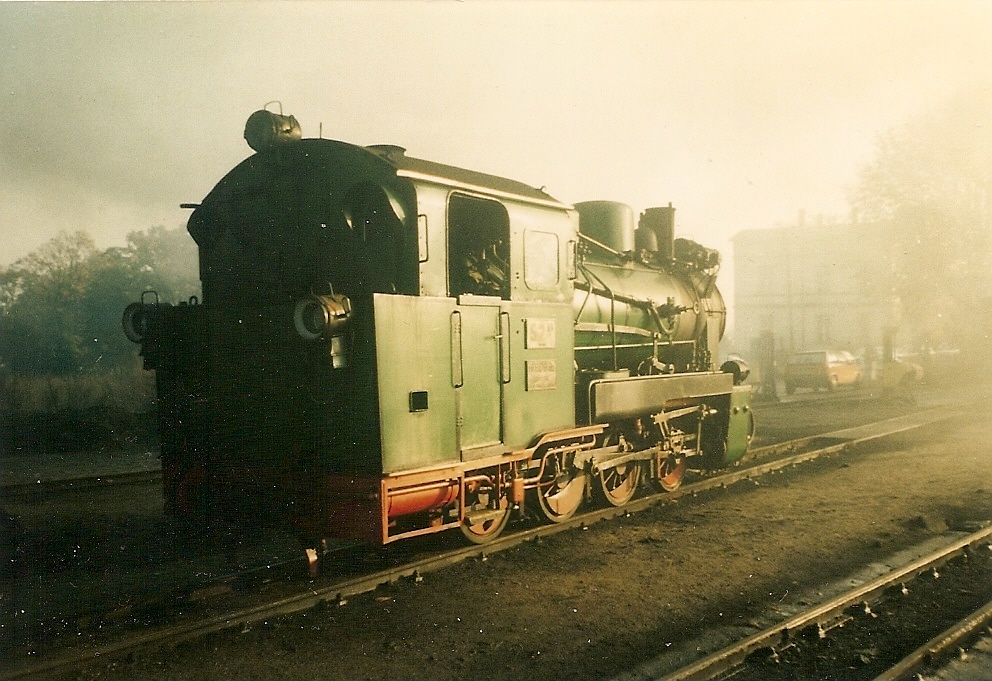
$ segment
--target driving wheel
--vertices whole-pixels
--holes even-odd
[[[659,465],[658,478],[659,485],[666,491],[671,492],[676,490],[681,486],[687,467],[685,458],[679,458],[673,453],[669,453],[662,458]]]
[[[600,491],[607,502],[612,506],[619,507],[628,503],[633,497],[636,492],[640,477],[641,465],[635,462],[628,462],[599,472]]]
[[[538,504],[544,516],[552,522],[563,522],[572,517],[582,502],[586,485],[586,474],[570,466],[562,454],[549,454],[545,462],[545,469],[536,490]]]

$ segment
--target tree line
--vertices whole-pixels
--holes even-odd
[[[23,376],[61,376],[130,371],[138,366],[138,348],[124,337],[120,321],[124,307],[139,298],[144,291],[155,290],[163,302],[177,302],[199,294],[196,245],[183,228],[168,229],[161,226],[129,233],[125,246],[99,250],[86,231],[62,232],[30,254],[8,266],[0,268],[0,374]]]

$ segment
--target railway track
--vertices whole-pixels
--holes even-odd
[[[913,678],[918,671],[942,656],[960,649],[967,637],[981,631],[992,619],[992,603],[985,603],[959,621],[893,663],[880,664],[874,659],[892,634],[883,632],[883,626],[900,633],[901,608],[913,608],[913,604],[900,604],[914,591],[933,591],[937,580],[954,575],[957,581],[937,594],[927,594],[926,599],[943,599],[947,589],[966,590],[960,585],[975,581],[975,573],[986,576],[985,584],[991,584],[992,568],[992,530],[991,526],[950,542],[933,551],[776,623],[758,632],[735,641],[689,664],[673,669],[671,665],[673,655],[661,655],[618,677],[616,681],[641,681],[659,679],[753,679],[802,678],[813,673],[824,678],[873,678],[890,680]],[[825,660],[844,658],[840,671],[826,668]],[[858,661],[862,668],[850,667],[851,661]],[[833,633],[843,631],[844,642],[836,642],[842,637]],[[966,566],[972,573],[961,574]]]
[[[146,626],[140,634],[126,633],[113,639],[91,640],[84,645],[53,652],[45,659],[5,672],[0,678],[7,679],[46,675],[151,645],[172,644],[213,632],[308,609],[321,602],[341,603],[351,596],[371,591],[382,585],[405,579],[419,580],[423,575],[469,559],[485,559],[488,555],[548,536],[615,517],[639,512],[661,503],[666,503],[793,466],[822,456],[836,453],[860,443],[932,424],[956,415],[950,408],[922,411],[873,424],[840,430],[823,435],[803,438],[758,449],[746,458],[748,464],[686,484],[675,493],[664,493],[639,498],[620,508],[594,509],[557,525],[544,525],[509,534],[487,545],[464,547],[351,578],[320,584],[311,584],[297,593],[245,607],[202,613],[198,616],[178,614],[169,624]]]
[[[144,485],[149,486],[161,484],[162,474],[160,470],[148,470],[63,478],[50,480],[41,480],[31,483],[22,483],[8,484],[0,486],[0,499],[21,499],[26,497],[45,498],[70,492],[116,488],[132,485]]]
[[[933,678],[936,672],[943,678],[988,678],[992,668],[992,627],[992,600],[961,619],[910,653],[877,677],[878,681],[893,681],[912,678]],[[962,670],[970,670],[974,673],[964,674]]]

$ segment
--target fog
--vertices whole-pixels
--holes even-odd
[[[184,224],[187,214],[178,204],[199,201],[229,168],[251,153],[241,137],[246,116],[273,99],[300,120],[305,135],[331,137],[361,144],[392,143],[408,148],[408,154],[526,181],[569,203],[597,198],[624,201],[636,209],[674,202],[679,233],[730,254],[729,238],[739,231],[793,222],[798,214],[847,217],[847,190],[872,156],[879,135],[965,88],[992,84],[992,4],[977,2],[555,2],[545,1],[469,2],[118,3],[0,3],[0,75],[3,123],[0,127],[0,266],[13,262],[64,229],[89,231],[101,247],[118,245],[129,231]]]

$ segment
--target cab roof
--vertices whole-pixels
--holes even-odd
[[[518,181],[436,162],[407,156],[403,147],[391,145],[372,145],[365,148],[390,164],[396,169],[398,176],[433,183],[453,186],[500,196],[517,198],[529,202],[569,210],[573,207],[562,203],[542,190]]]

